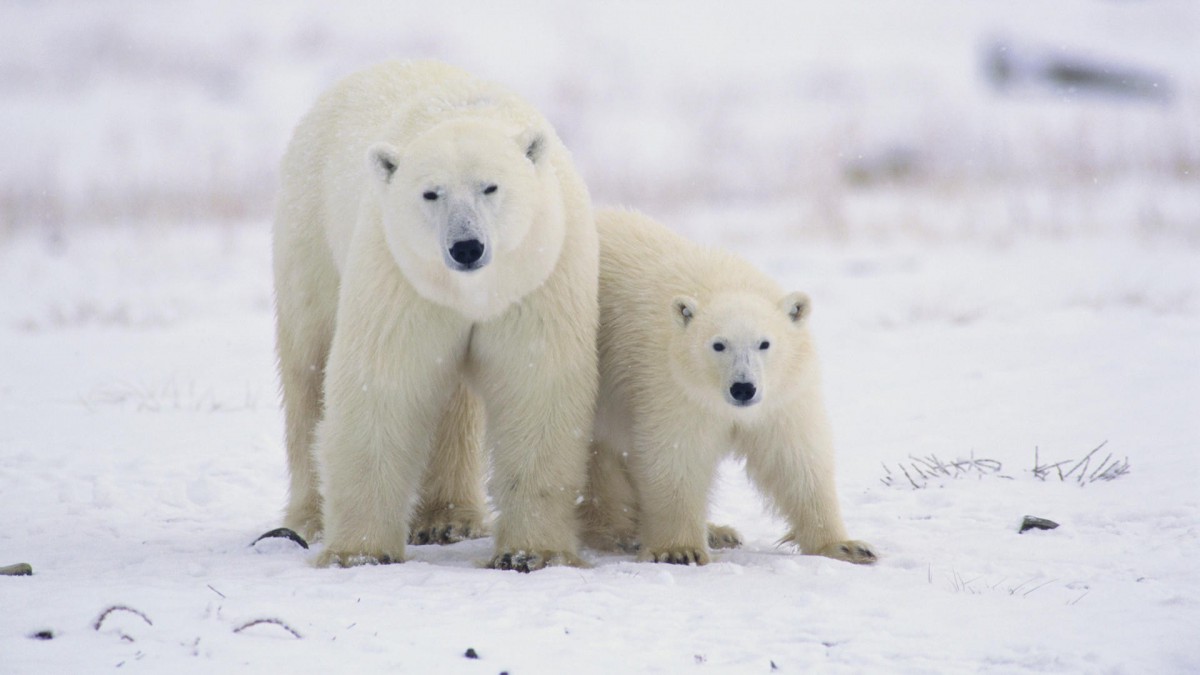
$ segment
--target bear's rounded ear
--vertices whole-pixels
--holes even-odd
[[[686,327],[695,316],[697,304],[695,299],[688,296],[677,296],[672,302],[673,315],[680,326]]]
[[[534,129],[530,129],[522,133],[518,138],[518,143],[523,150],[525,155],[532,163],[537,164],[540,162],[545,146],[545,139],[543,134],[540,130]]]
[[[784,297],[782,304],[784,310],[792,321],[798,324],[804,320],[811,313],[811,301],[808,295],[799,291],[790,293]]]
[[[396,148],[387,143],[381,142],[372,145],[368,151],[368,163],[373,175],[377,177],[384,184],[389,183],[398,165],[398,153]]]

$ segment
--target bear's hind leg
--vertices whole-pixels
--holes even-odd
[[[584,499],[579,508],[584,544],[600,550],[618,550],[633,554],[637,549],[637,500],[624,458],[606,441],[598,438],[591,446],[586,489]]]
[[[487,535],[484,523],[486,504],[483,488],[482,438],[483,434],[483,412],[481,404],[465,384],[460,384],[451,399],[439,423],[435,446],[421,488],[421,499],[410,525],[409,544],[448,544]]]
[[[322,505],[314,452],[315,430],[322,415],[324,382],[336,311],[338,279],[331,260],[326,259],[303,265],[303,270],[295,271],[296,260],[306,260],[305,248],[321,245],[292,239],[305,228],[286,219],[296,217],[284,208],[276,226],[275,276],[276,298],[276,344],[284,410],[287,457],[290,477],[289,498],[283,523],[309,541],[319,539],[323,528],[321,513]]]
[[[290,478],[289,499],[283,524],[310,542],[319,538],[322,531],[321,509],[322,505],[313,450],[315,429],[321,415],[322,378],[325,364],[324,350],[313,350],[308,358],[298,358],[293,354],[286,355],[281,348],[281,375],[285,416],[287,453]]]

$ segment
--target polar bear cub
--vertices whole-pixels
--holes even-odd
[[[576,500],[583,487],[597,376],[595,353],[598,247],[588,193],[560,140],[543,117],[512,93],[439,62],[391,62],[355,74],[333,86],[298,125],[284,158],[273,238],[278,350],[284,401],[291,486],[285,524],[309,538],[324,536],[321,566],[402,561],[406,542],[448,542],[483,532],[482,447],[492,448],[492,495],[499,510],[493,567],[527,571],[557,562],[577,562]]]
[[[581,506],[587,543],[602,548],[640,546],[640,560],[703,564],[709,561],[708,546],[736,545],[738,538],[733,530],[705,525],[709,493],[719,461],[731,451],[745,458],[748,475],[791,526],[784,540],[797,544],[801,551],[862,564],[876,561],[870,545],[848,539],[841,516],[834,483],[834,452],[822,400],[815,352],[806,325],[811,303],[803,293],[784,293],[773,281],[737,256],[696,246],[647,217],[634,212],[603,210],[596,212],[601,248],[600,382],[587,493]]]

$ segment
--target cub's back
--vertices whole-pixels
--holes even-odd
[[[680,295],[691,296],[703,306],[715,294],[729,292],[748,292],[760,294],[773,303],[785,295],[779,285],[741,257],[725,251],[696,244],[649,217],[634,211],[614,209],[597,209],[596,216],[601,255],[600,275],[602,312],[625,314],[636,313],[672,320],[669,310],[672,299]]]

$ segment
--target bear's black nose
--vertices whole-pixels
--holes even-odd
[[[470,239],[455,242],[449,249],[450,256],[453,260],[461,265],[466,266],[472,265],[482,258],[485,250],[484,244],[476,239]]]
[[[749,382],[736,382],[730,386],[730,394],[734,400],[743,403],[753,399],[756,393],[756,388],[754,384]]]

